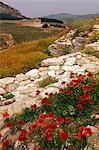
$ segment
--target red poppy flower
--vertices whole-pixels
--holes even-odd
[[[8,112],[4,112],[6,113],[3,113],[3,117],[6,119],[10,118],[9,117],[9,116]]]
[[[80,129],[82,134],[83,135],[88,137],[93,135],[93,133],[90,128],[86,127],[83,127],[83,125]]]
[[[93,89],[89,86],[85,85],[83,86],[83,90],[90,91]]]
[[[47,117],[47,115],[43,113],[40,114],[40,119],[46,119]]]
[[[18,123],[21,127],[22,126],[25,124],[25,121],[23,120],[19,120]]]
[[[92,85],[96,86],[94,85],[98,84],[94,81],[92,83]]]
[[[42,99],[42,103],[43,105],[46,104],[46,103],[48,99],[49,98],[45,97]]]
[[[41,146],[37,146],[36,149],[37,150],[43,150]]]
[[[49,100],[45,103],[50,106],[54,104],[53,103],[51,100]]]
[[[65,122],[66,120],[66,124],[70,124],[70,117],[66,117]]]
[[[84,109],[82,105],[83,104],[78,104],[77,107],[77,109],[82,110]]]
[[[12,121],[8,121],[6,124],[6,127],[12,127],[13,124]]]
[[[0,137],[1,139],[2,135],[0,132]]]
[[[2,144],[2,148],[6,149],[8,147],[9,143],[9,141],[8,140],[4,140]]]
[[[55,130],[57,128],[57,124],[53,123],[49,124],[48,128],[52,130]]]
[[[56,150],[53,148],[51,148],[51,150]]]
[[[54,113],[53,112],[49,112],[51,113],[47,114],[47,118],[49,118],[51,120],[55,119],[54,118]]]
[[[81,139],[83,136],[81,132],[78,132],[75,137],[77,140],[81,140]]]
[[[94,105],[94,101],[93,100],[89,100],[89,103],[92,105]]]
[[[63,80],[61,84],[63,85],[66,84],[65,80],[64,82]]]
[[[93,77],[93,74],[90,72],[88,72],[87,75],[87,77]]]
[[[60,90],[59,88],[59,93],[64,93],[64,89],[62,87]]]
[[[74,146],[73,145],[72,150],[76,150],[78,149]]]
[[[85,100],[89,100],[90,99],[90,95],[86,93],[84,93],[84,98]]]
[[[31,124],[31,129],[36,129],[38,126],[35,122],[32,126]]]
[[[64,123],[64,121],[59,115],[56,119],[56,123],[59,125],[63,123]]]
[[[49,94],[50,97],[54,95],[54,93],[52,92],[50,93]]]
[[[73,92],[71,90],[67,90],[66,93],[66,95],[69,95]]]
[[[18,139],[20,142],[24,141],[27,135],[27,131],[26,130],[22,130],[18,138]]]
[[[81,81],[85,79],[84,78],[87,76],[83,75],[79,75],[79,78]]]
[[[68,133],[66,132],[60,132],[60,136],[61,140],[66,140],[68,137]]]
[[[37,122],[40,123],[44,124],[44,119],[38,119]]]
[[[35,104],[31,106],[34,110],[35,109],[37,108],[37,105]]]
[[[39,95],[40,93],[40,91],[38,89],[36,92],[36,95]]]
[[[52,141],[52,133],[51,132],[47,132],[46,134],[46,138],[48,141]]]

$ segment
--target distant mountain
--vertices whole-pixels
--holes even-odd
[[[64,20],[71,21],[77,19],[82,19],[80,18],[85,19],[93,17],[98,16],[99,16],[99,13],[93,14],[81,15],[77,15],[66,13],[61,13],[57,14],[52,14],[44,17],[49,18],[51,18]]]
[[[24,19],[25,17],[21,14],[19,10],[13,8],[1,2],[0,3],[0,19],[6,20],[5,19],[9,20],[12,19],[10,20],[20,19]]]

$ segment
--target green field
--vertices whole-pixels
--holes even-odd
[[[26,26],[22,26],[19,24],[17,24],[17,21],[1,21],[0,24],[0,33],[11,34],[13,37],[16,43],[19,44],[23,42],[26,42],[40,39],[41,38],[45,38],[58,36],[62,29],[50,28],[45,29],[41,28],[37,28]]]

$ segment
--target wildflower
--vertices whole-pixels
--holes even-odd
[[[18,138],[18,139],[20,142],[24,141],[27,135],[27,131],[26,130],[22,130]]]
[[[77,107],[77,109],[82,110],[84,109],[82,105],[83,104],[79,104],[75,107]]]
[[[32,126],[31,124],[31,129],[36,129],[38,126],[35,122]]]
[[[64,82],[63,80],[61,84],[63,85],[66,84],[65,80]]]
[[[71,90],[67,90],[66,93],[66,95],[69,95],[73,92]]]
[[[56,119],[56,123],[59,125],[63,123],[64,123],[64,121],[59,115]]]
[[[79,78],[81,81],[85,79],[84,78],[87,76],[83,75],[79,75]]]
[[[50,100],[49,100],[45,103],[50,106],[54,103]]]
[[[43,113],[40,114],[40,119],[46,119],[47,115]]]
[[[0,137],[1,139],[2,135],[0,132]]]
[[[94,105],[94,101],[93,100],[89,100],[89,103],[92,105]]]
[[[49,124],[46,124],[46,128],[52,130],[56,129],[57,128],[57,124],[53,123]]]
[[[86,93],[84,93],[84,98],[85,100],[89,100],[90,99],[90,95]]]
[[[66,140],[68,137],[68,133],[66,132],[60,132],[60,136],[61,140]]]
[[[37,150],[43,150],[41,146],[37,146],[36,149]]]
[[[88,72],[87,75],[87,77],[93,77],[93,74],[90,72]]]
[[[93,135],[93,133],[90,128],[86,127],[83,127],[83,125],[80,129],[80,130],[82,134],[83,135],[88,137]]]
[[[19,120],[18,123],[21,127],[22,126],[25,124],[25,121],[23,120]]]
[[[51,132],[47,132],[46,134],[46,138],[48,141],[52,141],[52,133]]]
[[[37,108],[37,105],[35,104],[31,106],[34,110],[35,109]]]
[[[46,103],[48,99],[49,98],[45,97],[42,99],[42,103],[43,105],[46,104]]]
[[[8,147],[9,143],[9,141],[8,140],[4,140],[2,144],[2,148],[6,149]]]
[[[92,85],[96,86],[94,85],[98,84],[94,81],[92,83]]]
[[[83,136],[81,132],[78,132],[75,137],[77,140],[81,140],[81,139]]]
[[[93,89],[89,86],[85,85],[83,86],[83,90],[90,91]]]
[[[13,124],[12,121],[8,121],[6,124],[6,127],[12,127]]]
[[[62,88],[60,88],[59,91],[59,93],[64,93],[64,89]]]
[[[76,150],[78,149],[74,146],[73,145],[72,150]]]
[[[52,92],[50,93],[49,94],[50,97],[54,95],[54,93]]]
[[[70,124],[70,117],[66,117],[65,122],[66,120],[66,124]]]
[[[6,113],[3,113],[3,117],[6,119],[10,118],[9,117],[9,116],[8,112],[4,112]]]
[[[38,89],[36,92],[36,95],[39,95],[40,93],[40,91]]]
[[[47,118],[50,118],[48,119],[52,120],[54,119],[54,115],[53,112],[49,112],[51,113],[47,114]]]

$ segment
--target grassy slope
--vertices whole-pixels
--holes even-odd
[[[3,77],[16,75],[17,74],[23,72],[23,73],[33,68],[38,68],[40,65],[41,60],[46,58],[49,56],[46,53],[46,52],[48,45],[49,45],[54,42],[55,38],[43,38],[45,39],[40,39],[36,41],[30,42],[26,42],[8,49],[7,50],[0,53],[0,78]]]
[[[0,31],[1,29],[0,33],[5,33],[12,34],[13,37],[16,42],[17,43],[19,44],[23,42],[28,41],[36,40],[42,38],[46,38],[56,36],[60,33],[60,28],[59,30],[55,29],[47,28],[49,29],[35,28],[27,26],[22,26],[16,23],[16,21],[11,21],[13,22],[9,21],[3,21],[1,22],[0,23]]]

